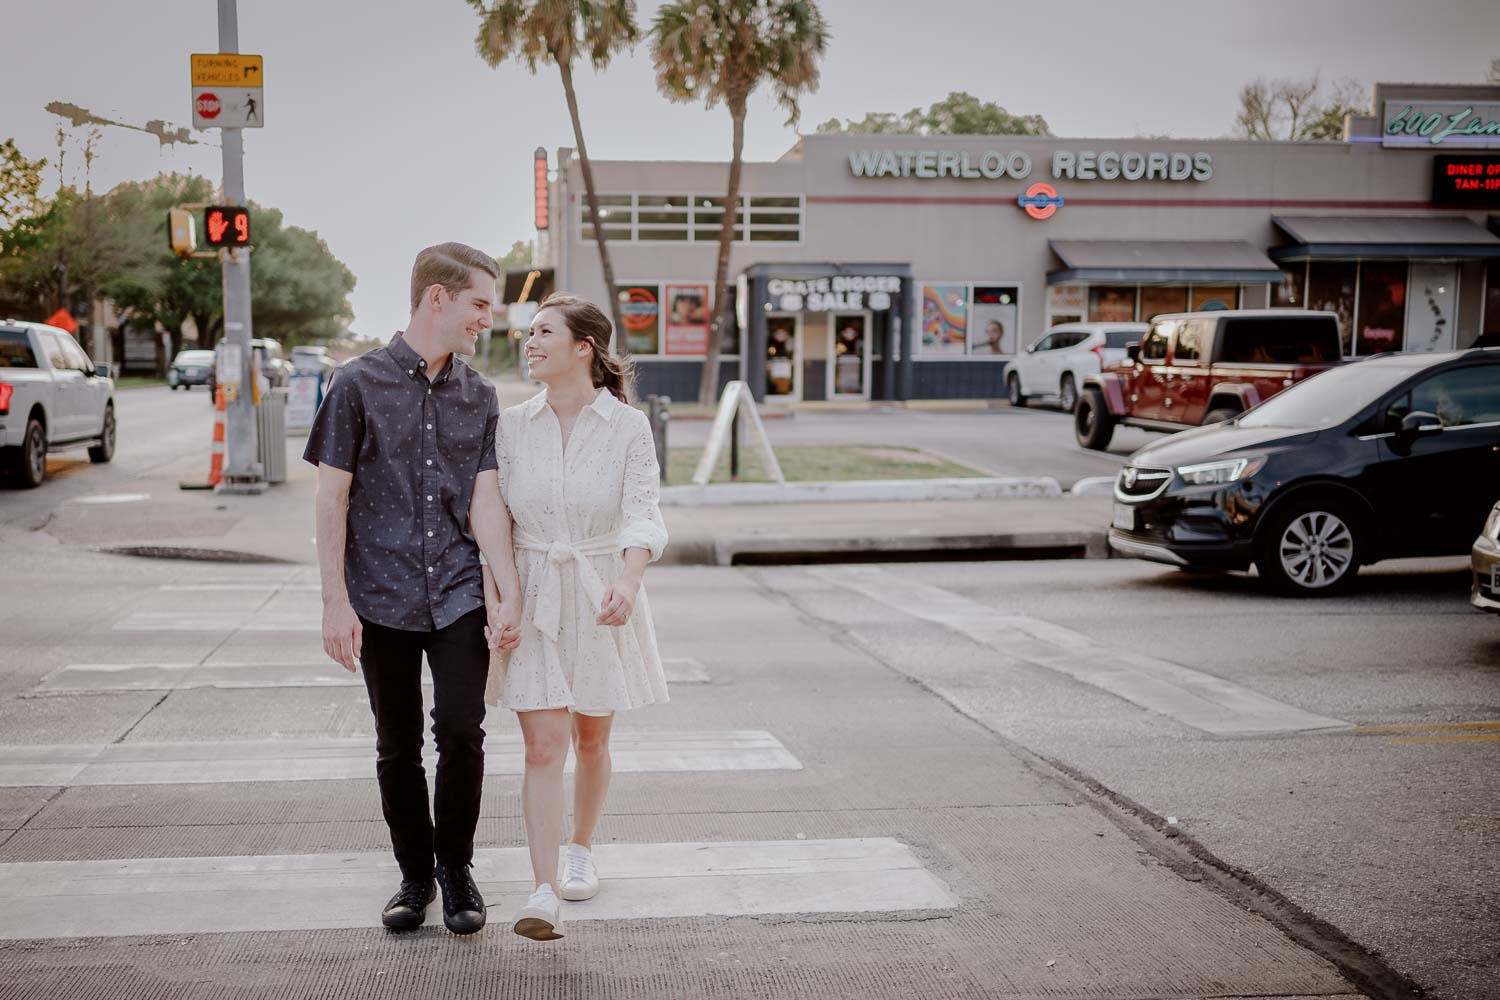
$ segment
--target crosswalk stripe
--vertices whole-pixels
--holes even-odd
[[[198,631],[221,632],[243,631],[250,632],[321,632],[322,624],[321,613],[301,611],[287,612],[271,612],[255,610],[235,611],[210,610],[200,611],[173,610],[169,611],[136,611],[115,624],[113,630],[123,632],[194,632]]]
[[[1217,735],[1244,735],[1352,728],[1346,721],[1307,712],[1211,674],[1162,659],[1128,652],[1097,642],[1080,632],[1040,619],[995,609],[936,586],[926,585],[877,567],[847,566],[811,570],[815,575],[907,614],[942,625],[1009,656],[1061,673],[1192,727]]]
[[[33,692],[48,694],[148,690],[300,688],[364,688],[362,676],[350,673],[327,659],[317,661],[282,663],[228,661],[211,663],[101,663],[68,664],[48,674],[33,688]],[[675,684],[708,683],[709,675],[701,661],[689,658],[663,658],[662,663],[667,682]],[[423,673],[423,685],[431,687],[431,675]]]
[[[378,926],[378,915],[398,875],[389,852],[14,863],[0,865],[0,939],[305,930]],[[649,918],[949,910],[958,907],[957,897],[899,840],[879,837],[818,840],[598,845],[594,851],[602,878],[601,892],[588,903],[564,903],[564,932],[569,922]],[[476,850],[473,872],[497,925],[522,903],[532,887],[530,862],[524,847]]]
[[[374,778],[375,742],[369,737],[305,739],[201,741],[34,746],[0,746],[0,787],[176,784],[365,779]],[[801,763],[772,733],[746,729],[742,731],[680,731],[616,732],[611,738],[613,770],[617,773],[773,770],[802,770]],[[485,774],[516,775],[524,772],[524,744],[519,733],[490,734],[486,739]],[[429,768],[435,763],[430,739],[426,747]]]

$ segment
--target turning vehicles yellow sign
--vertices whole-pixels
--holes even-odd
[[[263,56],[234,53],[191,54],[192,87],[233,87],[256,88],[263,87]]]

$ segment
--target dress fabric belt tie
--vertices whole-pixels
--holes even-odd
[[[536,603],[532,617],[535,627],[555,642],[559,638],[562,595],[561,569],[570,562],[575,568],[575,579],[585,592],[596,612],[601,609],[606,586],[590,561],[589,556],[604,555],[618,551],[620,542],[619,533],[602,535],[576,542],[548,541],[530,536],[516,529],[513,538],[515,548],[545,553]]]

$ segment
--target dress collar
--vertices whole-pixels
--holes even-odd
[[[625,406],[606,388],[600,388],[594,400],[584,408],[593,411],[607,422],[612,422],[616,414]],[[540,415],[548,404],[548,391],[545,387],[525,403],[527,419],[532,419]]]

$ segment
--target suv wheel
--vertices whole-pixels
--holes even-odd
[[[47,449],[45,429],[41,422],[35,418],[31,418],[26,425],[22,444],[12,449],[5,449],[5,471],[16,485],[26,488],[35,488],[41,485],[45,478]]]
[[[1073,374],[1069,373],[1062,376],[1059,391],[1059,401],[1062,408],[1067,412],[1075,412],[1078,402],[1078,394]]]
[[[1014,407],[1026,407],[1028,398],[1022,393],[1018,373],[1012,372],[1008,375],[1006,383],[1008,403]]]
[[[1115,426],[1115,420],[1108,410],[1103,392],[1096,387],[1086,387],[1079,399],[1075,413],[1075,437],[1080,445],[1091,450],[1105,450],[1109,445]]]
[[[1323,596],[1339,592],[1351,584],[1358,572],[1360,549],[1357,520],[1346,505],[1332,500],[1310,500],[1293,503],[1273,514],[1257,533],[1255,563],[1260,575],[1279,591],[1295,596]]]
[[[106,407],[99,443],[88,449],[88,455],[91,461],[96,464],[107,463],[111,461],[115,450],[116,430],[116,422],[112,403]]]

